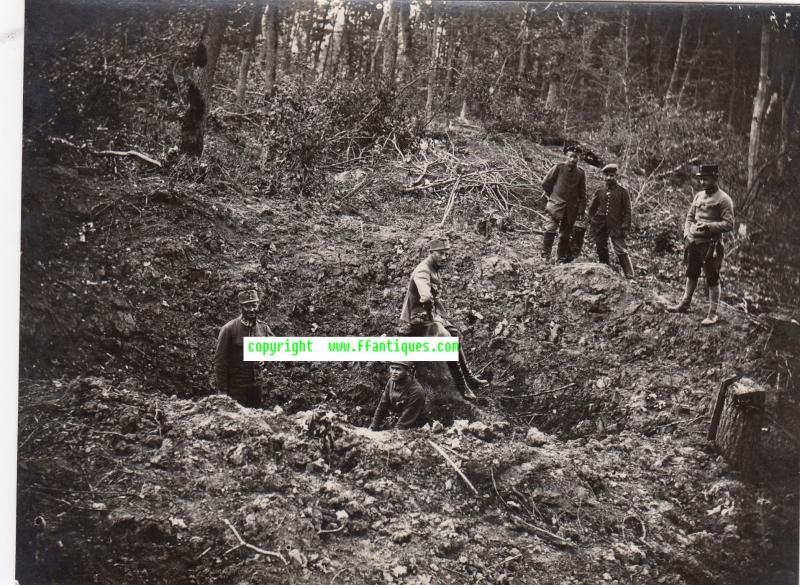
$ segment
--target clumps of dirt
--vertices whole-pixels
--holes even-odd
[[[791,502],[765,488],[755,491],[729,477],[728,467],[699,441],[676,445],[669,436],[644,443],[631,432],[565,442],[533,428],[523,435],[506,423],[460,422],[439,435],[428,430],[374,432],[348,424],[346,417],[324,409],[294,413],[244,409],[224,395],[193,401],[144,394],[133,380],[120,386],[98,377],[51,384],[27,383],[20,396],[19,507],[18,569],[20,581],[39,582],[51,574],[64,583],[84,583],[92,580],[203,583],[267,581],[275,583],[329,583],[335,575],[344,582],[428,583],[443,582],[515,582],[535,571],[541,584],[584,583],[607,573],[607,582],[746,583],[785,541]],[[789,569],[775,566],[775,578]]]

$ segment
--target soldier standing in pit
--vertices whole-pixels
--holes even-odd
[[[446,362],[457,388],[466,400],[472,400],[476,398],[474,391],[485,387],[488,382],[472,373],[468,367],[460,340],[461,335],[457,328],[447,319],[447,314],[441,301],[442,285],[439,270],[448,264],[450,246],[446,240],[434,239],[429,246],[430,255],[412,271],[402,309],[398,331],[402,335],[437,336],[454,336],[459,338],[459,362]]]
[[[425,422],[426,393],[414,376],[414,366],[412,361],[395,361],[390,363],[389,370],[389,377],[370,426],[370,430],[378,430],[389,412],[399,415],[395,428],[402,430],[420,426]]]
[[[259,407],[261,403],[259,372],[261,366],[260,362],[243,361],[243,337],[275,336],[269,327],[257,319],[257,315],[260,303],[257,291],[248,290],[239,293],[238,298],[241,310],[241,315],[225,324],[221,329],[217,340],[214,361],[217,391],[229,395],[245,407]]]
[[[684,227],[684,236],[686,243],[684,258],[687,265],[685,291],[681,301],[675,305],[667,307],[668,312],[687,313],[702,269],[705,275],[709,287],[710,299],[709,311],[701,325],[709,326],[718,323],[718,307],[721,291],[719,280],[724,251],[721,238],[724,233],[732,230],[734,226],[734,210],[731,197],[718,187],[718,165],[709,164],[700,166],[700,171],[696,175],[704,189],[696,194],[688,211]]]
[[[584,171],[577,166],[580,148],[576,146],[566,147],[566,161],[553,166],[547,174],[542,183],[542,187],[548,198],[546,209],[548,217],[542,243],[542,257],[549,261],[556,234],[558,232],[557,262],[562,263],[568,262],[572,259],[570,255],[570,242],[574,225],[578,220],[582,221],[585,213],[586,199],[586,177]]]
[[[603,166],[602,172],[605,178],[606,187],[598,189],[594,194],[593,198],[588,210],[590,226],[589,231],[595,242],[599,262],[609,265],[610,261],[608,242],[610,236],[613,247],[626,278],[633,278],[633,266],[629,256],[626,241],[626,237],[631,225],[631,203],[628,191],[617,182],[618,167],[615,163]]]

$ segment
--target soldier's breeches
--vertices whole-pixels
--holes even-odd
[[[720,272],[723,256],[723,250],[721,245],[713,242],[707,243],[689,243],[687,250],[687,265],[686,276],[691,279],[696,280],[700,277],[701,271],[704,273],[709,287],[715,287],[719,282]]]

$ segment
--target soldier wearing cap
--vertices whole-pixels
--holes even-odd
[[[721,240],[723,234],[732,230],[734,226],[734,210],[731,197],[718,187],[718,165],[714,164],[701,165],[696,176],[704,188],[695,195],[687,214],[684,226],[684,236],[686,244],[684,259],[687,265],[684,295],[680,302],[667,308],[669,312],[687,313],[698,282],[701,271],[704,273],[709,287],[710,301],[708,313],[701,324],[707,326],[718,323],[718,307],[721,291],[719,280],[724,251]]]
[[[448,240],[434,239],[429,246],[430,255],[416,267],[411,275],[401,313],[398,331],[403,335],[436,336],[450,336],[461,337],[460,332],[448,319],[445,308],[441,301],[442,283],[439,272],[448,263],[450,246]],[[467,364],[463,349],[459,349],[459,362],[446,362],[457,388],[466,399],[471,400],[476,398],[474,391],[483,388],[488,382],[472,373]]]
[[[412,361],[394,361],[389,363],[389,378],[373,417],[370,430],[378,430],[389,413],[399,415],[395,428],[402,430],[422,426],[426,419],[426,393],[414,376],[414,366]]]
[[[573,228],[577,221],[583,221],[586,203],[586,179],[584,171],[577,166],[580,148],[576,146],[565,147],[566,161],[553,166],[546,175],[542,183],[543,190],[548,197],[546,209],[548,216],[542,243],[542,257],[549,261],[557,232],[558,234],[557,261],[561,263],[568,262],[572,259],[570,255],[570,244]]]
[[[610,264],[608,241],[610,236],[613,247],[626,278],[631,278],[633,274],[633,266],[629,256],[626,241],[626,237],[631,225],[631,205],[629,193],[617,180],[618,168],[617,164],[607,164],[602,169],[606,186],[595,191],[593,198],[588,210],[590,226],[589,232],[595,243],[599,263]]]
[[[257,319],[260,301],[256,290],[248,290],[238,293],[241,315],[225,324],[220,330],[217,341],[214,359],[214,363],[217,391],[229,395],[245,407],[258,407],[262,403],[258,375],[260,367],[259,362],[243,361],[243,337],[274,336],[267,324]]]

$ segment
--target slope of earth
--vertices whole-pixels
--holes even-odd
[[[709,330],[701,327],[702,293],[691,315],[669,315],[662,308],[680,289],[680,250],[656,245],[665,230],[676,245],[678,222],[643,213],[632,239],[639,275],[632,284],[592,259],[588,248],[575,264],[553,267],[538,257],[536,198],[512,212],[506,231],[478,234],[473,226],[494,211],[490,202],[460,196],[443,229],[437,228],[448,207],[446,197],[400,191],[414,179],[400,161],[342,174],[332,193],[290,200],[263,197],[255,183],[238,188],[220,176],[193,181],[122,165],[119,175],[64,155],[50,166],[30,156],[23,185],[19,512],[19,573],[35,584],[64,574],[74,582],[412,582],[627,583],[790,583],[797,576],[797,338],[795,328],[776,329],[771,316],[796,317],[797,267],[765,256],[756,244],[744,244],[727,266],[722,324]],[[478,400],[485,425],[439,437],[424,432],[372,434],[364,430],[385,378],[383,363],[281,364],[270,367],[266,410],[248,412],[211,392],[210,360],[218,327],[236,314],[235,295],[243,287],[257,285],[265,295],[264,317],[279,335],[393,335],[408,276],[423,256],[429,238],[448,234],[455,248],[445,279],[447,305],[464,331],[467,354],[493,384]],[[702,439],[718,381],[733,372],[755,378],[769,388],[760,484],[742,484]],[[458,144],[457,156],[502,157],[499,146],[475,139]],[[529,163],[540,175],[559,154],[526,142]],[[428,442],[444,445],[479,491],[476,497]],[[224,520],[230,521],[248,543],[283,554],[288,564],[240,545]]]
[[[103,378],[80,378],[67,382],[26,382],[19,424],[26,435],[20,447],[19,578],[21,583],[535,583],[539,584],[588,583],[790,583],[789,567],[762,565],[794,528],[794,500],[767,486],[757,490],[737,480],[699,437],[643,437],[630,431],[564,442],[534,429],[526,433],[505,423],[456,424],[441,436],[423,430],[374,432],[350,425],[342,415],[322,410],[297,412],[249,410],[220,395],[193,401],[143,394],[134,382],[116,386]],[[460,465],[469,485],[448,464],[441,453]]]

